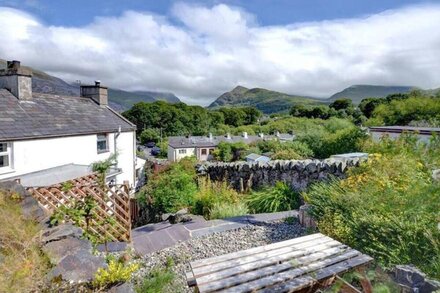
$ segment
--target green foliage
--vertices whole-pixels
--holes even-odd
[[[275,140],[271,140],[267,141],[261,141],[256,144],[259,150],[259,153],[264,153],[268,152],[273,153],[272,159],[281,159],[285,160],[292,159],[303,159],[308,158],[313,156],[313,152],[306,143],[298,141],[286,142],[282,142]]]
[[[419,121],[427,122],[427,124],[436,125],[440,124],[440,99],[437,97],[428,95],[416,90],[406,94],[398,94],[390,95],[385,99],[379,99],[369,98],[362,101],[359,107],[363,114],[370,119],[365,124],[369,126],[388,125],[404,125],[415,124]]]
[[[277,182],[274,187],[266,187],[258,191],[254,191],[248,196],[246,200],[249,208],[252,212],[257,213],[268,213],[275,212],[286,211],[299,208],[300,202],[300,197],[298,193],[294,191],[286,184],[282,182]]]
[[[329,107],[335,109],[335,110],[348,109],[353,107],[353,104],[351,99],[347,99],[346,98],[342,99],[338,99],[333,102],[329,105]]]
[[[225,202],[221,202],[219,203],[215,203],[211,209],[210,210],[210,219],[220,219],[227,218],[244,215],[248,214],[249,212],[247,205],[243,202],[229,203]]]
[[[437,227],[440,207],[440,183],[431,181],[431,168],[440,166],[440,154],[438,140],[428,145],[417,143],[413,137],[405,136],[396,141],[386,139],[378,143],[367,141],[362,148],[368,152],[377,152],[359,167],[350,170],[347,179],[313,185],[305,195],[305,200],[312,205],[312,214],[316,218],[320,231],[372,256],[383,266],[388,267],[397,264],[414,264],[428,274],[436,278],[440,278],[440,232]]]
[[[243,142],[230,143],[224,142],[220,142],[217,147],[217,148],[213,153],[213,155],[216,160],[227,162],[235,161],[244,159],[244,157],[246,153],[245,151],[249,149],[249,145]]]
[[[315,132],[312,131],[302,135],[298,135],[298,140],[306,144],[310,147],[314,154],[316,158],[324,159],[334,154],[353,152],[359,150],[359,145],[366,137],[366,133],[362,130],[356,127],[352,126],[344,129],[337,130],[333,133],[320,130]]]
[[[117,160],[117,153],[115,153],[111,155],[106,159],[101,161],[99,161],[92,163],[91,168],[92,166],[92,171],[97,173],[98,175],[98,180],[101,186],[105,185],[106,176],[108,172],[108,171],[112,166],[116,164]]]
[[[143,281],[140,285],[135,288],[137,293],[146,293],[167,292],[178,292],[178,289],[172,284],[175,279],[175,273],[171,269],[174,263],[168,259],[167,263],[165,268],[154,268]]]
[[[41,228],[39,224],[23,217],[21,205],[20,206],[21,197],[17,194],[0,190],[0,288],[0,292],[38,292],[41,288],[41,281],[45,278],[50,266],[48,259],[42,252],[40,248],[40,238]]]
[[[182,208],[187,207],[192,205],[194,201],[194,196],[197,190],[195,178],[196,175],[194,166],[195,162],[195,158],[185,158],[180,161],[172,164],[167,168],[161,172],[152,176],[146,186],[138,197],[141,202],[147,203],[151,203],[159,213],[164,213],[175,212]]]
[[[131,277],[132,273],[133,273],[139,269],[139,264],[135,263],[129,264],[125,264],[124,262],[113,259],[110,259],[107,268],[99,268],[95,275],[95,278],[92,283],[94,287],[102,289],[110,287],[114,285],[128,281]]]
[[[210,131],[214,132],[224,124],[236,127],[238,126],[256,123],[261,115],[261,112],[252,107],[232,108],[223,108],[219,110],[209,110],[199,106],[190,106],[183,103],[171,104],[161,101],[151,103],[145,103],[143,102],[137,103],[129,110],[124,112],[123,115],[137,126],[138,133],[142,142],[151,141],[157,141],[161,130],[164,137],[183,135],[205,135]]]
[[[227,182],[212,182],[209,178],[207,179],[201,178],[198,183],[198,191],[195,196],[194,204],[191,210],[194,214],[204,215],[205,218],[210,219],[212,218],[212,212],[215,206],[221,204],[231,205],[236,204],[240,201],[240,194],[233,189],[229,187]],[[220,209],[217,207],[217,211]]]
[[[160,129],[154,128],[146,128],[148,129],[143,129],[139,136],[139,139],[142,144],[147,144],[145,143],[152,142],[157,143],[160,139]]]
[[[83,236],[89,240],[95,245],[103,243],[107,246],[107,242],[111,240],[108,235],[103,235],[97,232],[96,226],[102,227],[106,230],[115,225],[116,221],[113,217],[109,216],[98,215],[97,210],[98,205],[96,201],[92,196],[88,195],[82,200],[76,200],[71,203],[70,206],[60,206],[51,216],[50,221],[51,225],[57,225],[66,221],[70,221],[77,226],[83,228]]]

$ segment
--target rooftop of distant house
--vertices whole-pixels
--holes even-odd
[[[177,148],[207,147],[215,147],[221,142],[235,143],[239,142],[243,142],[249,144],[259,141],[264,140],[272,140],[277,139],[283,141],[292,141],[295,137],[293,134],[277,133],[273,135],[267,135],[263,134],[255,135],[248,135],[245,131],[242,135],[238,135],[234,136],[228,134],[220,136],[215,136],[211,135],[205,136],[174,136],[168,138],[168,143],[170,147]]]
[[[6,70],[0,70],[0,141],[31,139],[35,138],[68,136],[125,131],[133,131],[137,127],[107,106],[107,88],[102,87],[98,81],[93,86],[83,86],[90,94],[90,96],[75,97],[46,94],[32,92],[32,73],[20,67],[20,61],[10,61]]]
[[[396,133],[409,132],[416,132],[420,134],[427,135],[431,135],[434,133],[440,134],[440,128],[436,127],[424,127],[404,126],[379,126],[375,127],[369,127],[369,131],[376,132]]]

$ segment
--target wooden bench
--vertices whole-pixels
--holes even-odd
[[[187,273],[187,281],[189,286],[195,286],[200,293],[210,292],[290,292],[305,291],[314,292],[318,287],[330,284],[338,275],[367,264],[374,259],[337,241],[322,234],[318,233],[272,244],[201,260],[197,260],[190,263],[191,271]]]

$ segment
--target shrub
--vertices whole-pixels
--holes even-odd
[[[238,202],[234,203],[215,203],[211,209],[210,210],[210,219],[220,219],[233,217],[238,216],[245,215],[249,213],[247,206],[244,202]]]
[[[222,182],[213,182],[209,179],[203,179],[198,180],[198,191],[195,196],[194,204],[192,208],[192,212],[196,214],[202,215],[209,220],[211,217],[211,211],[216,204],[224,203],[225,204],[235,204],[239,202],[240,197],[239,193],[230,187],[226,181]]]
[[[133,273],[139,269],[139,264],[135,263],[129,264],[128,265],[120,261],[114,259],[110,259],[108,264],[108,268],[99,268],[96,273],[95,278],[93,282],[93,286],[100,288],[107,288],[111,286],[116,284],[121,283],[128,281],[131,277],[132,273]]]
[[[388,267],[397,264],[414,264],[428,274],[436,278],[440,278],[440,232],[438,228],[438,212],[440,208],[440,184],[432,181],[430,174],[432,161],[439,163],[438,148],[435,144],[429,145],[418,144],[405,137],[394,142],[387,139],[379,143],[369,142],[364,146],[364,150],[383,151],[375,155],[371,155],[369,159],[359,167],[350,170],[346,179],[327,183],[320,183],[313,185],[305,195],[305,200],[312,205],[312,215],[316,218],[320,231],[372,256],[383,266]]]
[[[40,249],[37,236],[40,231],[39,225],[33,221],[24,219],[19,204],[21,199],[19,195],[0,191],[0,288],[0,292],[34,292],[38,291],[42,281],[49,267],[49,262]]]
[[[197,191],[197,186],[195,180],[195,170],[194,166],[195,162],[193,158],[185,158],[180,161],[172,164],[166,169],[152,177],[145,188],[138,197],[140,201],[146,203],[151,202],[157,212],[162,213],[175,212],[182,208],[187,207],[192,205],[194,201],[194,196]]]
[[[298,193],[294,191],[286,184],[282,182],[277,182],[274,187],[266,187],[258,191],[254,191],[248,196],[247,201],[248,206],[251,211],[257,213],[267,213],[275,212],[286,211],[299,208],[300,202],[300,197]]]

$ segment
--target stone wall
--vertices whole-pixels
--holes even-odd
[[[251,188],[256,188],[267,185],[273,185],[279,181],[285,182],[295,190],[299,191],[303,190],[311,183],[327,179],[332,176],[343,178],[348,167],[359,165],[359,159],[355,159],[344,161],[333,159],[328,159],[324,160],[293,160],[287,161],[281,160],[271,161],[264,164],[260,163],[236,162],[231,163],[215,162],[200,164],[196,166],[198,174],[202,176],[207,176],[214,181],[228,181],[234,189],[241,191]]]

